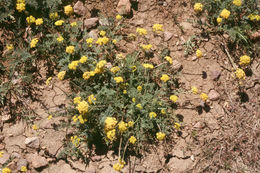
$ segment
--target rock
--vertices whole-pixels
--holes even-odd
[[[88,34],[89,39],[90,38],[97,39],[98,37],[98,31],[96,28],[95,30],[91,30]]]
[[[175,156],[179,158],[184,158],[184,152],[180,149],[175,149],[173,152],[173,156]]]
[[[21,170],[21,168],[22,166],[26,166],[27,168],[28,163],[26,159],[19,159],[17,163],[17,170]]]
[[[12,136],[17,136],[23,134],[25,130],[26,124],[24,122],[20,121],[15,124],[7,127],[6,126],[3,130],[3,133],[8,134],[12,134]]]
[[[197,58],[197,56],[194,56],[190,59],[193,61],[195,61]]]
[[[218,80],[221,74],[221,71],[219,70],[214,70],[216,71],[211,71],[211,79],[215,81]]]
[[[61,160],[56,164],[51,165],[48,169],[47,167],[48,173],[77,173],[77,171],[73,170],[70,166],[70,165],[65,162],[66,161]]]
[[[73,8],[74,9],[74,13],[78,14],[79,15],[84,16],[86,13],[86,8],[84,6],[83,2],[79,1],[77,1]]]
[[[164,41],[168,41],[173,37],[173,33],[169,32],[164,32]]]
[[[60,131],[48,130],[47,129],[47,133],[46,133],[41,141],[41,147],[42,145],[44,149],[45,147],[47,151],[50,155],[55,156],[56,156],[56,155],[61,147],[62,147],[63,143],[64,142],[62,142],[65,136],[66,136],[65,132]]]
[[[25,145],[28,147],[38,149],[40,145],[40,142],[39,137],[29,137],[31,138],[26,138],[25,141]]]
[[[215,101],[219,99],[220,98],[220,94],[218,92],[214,90],[210,90],[210,93],[209,91],[208,96],[211,101]]]
[[[186,32],[194,29],[193,28],[193,27],[191,23],[187,22],[183,22],[179,24],[184,28],[182,29]]]
[[[205,123],[203,122],[197,122],[193,127],[197,128],[202,129],[205,127]]]
[[[42,157],[37,154],[27,154],[26,157],[27,160],[32,163],[32,165],[35,169],[39,169],[47,166],[48,164],[48,162],[45,157]]]
[[[181,45],[177,47],[178,52],[179,51],[183,49],[183,47]]]
[[[182,69],[182,65],[179,61],[175,60],[173,60],[173,62],[171,66],[171,68],[175,71],[180,71]]]
[[[135,26],[140,26],[144,24],[144,20],[142,19],[138,20],[135,20],[130,23]]]
[[[84,171],[87,172],[89,171],[86,171],[86,165],[83,163],[79,161],[73,161],[70,159],[68,159],[68,161],[70,164],[71,166],[72,164],[72,167],[80,170],[84,172]]]
[[[13,147],[13,146],[17,146],[23,149],[27,148],[26,147],[24,141],[25,141],[25,137],[23,136],[17,136],[13,137],[6,137],[4,141],[5,144],[8,144],[8,146]]]
[[[87,29],[89,29],[97,26],[98,22],[99,19],[96,17],[95,18],[91,18],[87,19],[84,20],[84,27]]]
[[[109,22],[107,18],[103,18],[99,20],[99,24],[102,26],[109,26]]]
[[[187,170],[188,170],[192,167],[193,161],[190,159],[179,159],[174,157],[172,158],[171,158],[167,165],[170,170],[170,172],[187,172]]]
[[[10,154],[6,153],[4,153],[2,157],[0,159],[0,165],[2,165],[6,163],[9,159],[10,158]]]
[[[129,15],[131,12],[131,4],[129,0],[119,0],[119,2],[117,6],[117,9],[116,9],[120,15]]]
[[[22,157],[19,153],[15,152],[11,154],[12,159],[13,158],[17,158],[20,159]]]

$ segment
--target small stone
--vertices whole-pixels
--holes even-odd
[[[193,162],[195,160],[194,155],[191,155],[190,158]]]
[[[215,101],[219,99],[220,98],[220,94],[218,92],[214,90],[210,90],[210,93],[209,91],[208,96],[211,101]]]
[[[78,14],[79,15],[84,16],[86,13],[86,8],[84,6],[83,2],[79,1],[77,1],[73,8],[74,9],[74,13]]]
[[[201,122],[197,122],[193,127],[197,128],[202,129],[205,127],[205,123]]]
[[[97,39],[98,37],[98,31],[96,28],[95,30],[91,30],[88,34],[89,39],[90,38]]]
[[[194,29],[193,28],[193,27],[191,23],[187,22],[183,22],[179,24],[184,28],[182,29],[186,32]]]
[[[11,154],[11,157],[14,158],[18,158],[18,159],[22,157],[19,153],[15,152]]]
[[[131,12],[131,4],[129,0],[119,0],[119,2],[117,6],[117,12],[121,15],[129,15]]]
[[[26,157],[27,160],[32,163],[32,166],[36,169],[42,168],[48,165],[48,162],[45,157],[42,157],[36,154],[27,154]]]
[[[178,52],[179,51],[183,49],[183,47],[181,45],[177,47]]]
[[[40,142],[39,137],[29,137],[31,138],[26,138],[25,141],[25,145],[28,147],[38,149],[40,145]]]
[[[172,69],[176,71],[180,71],[182,69],[182,65],[179,61],[175,60],[173,60],[173,62],[171,66]]]
[[[84,27],[87,29],[89,29],[97,26],[98,22],[99,19],[96,17],[95,18],[91,18],[84,20]]]
[[[140,26],[144,24],[144,20],[143,19],[139,19],[141,20],[133,21],[130,23],[133,24],[135,26]]]
[[[215,81],[218,80],[221,74],[221,71],[219,71],[215,70],[217,71],[212,71],[211,74],[211,79]]]
[[[21,170],[22,165],[23,166],[27,167],[28,163],[26,159],[19,159],[17,163],[17,170]]]
[[[103,18],[99,20],[99,24],[102,26],[109,26],[109,22],[107,18]]]
[[[10,158],[10,154],[6,153],[4,153],[2,157],[0,159],[0,164],[2,165],[6,163],[9,159]]]
[[[193,56],[191,60],[194,61],[197,59],[197,56]]]
[[[164,32],[164,41],[168,41],[173,37],[173,33],[169,32]]]

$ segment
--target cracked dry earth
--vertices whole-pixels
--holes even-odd
[[[143,153],[142,157],[138,158],[131,156],[122,172],[146,172],[150,173],[161,172],[197,172],[192,169],[200,161],[201,149],[205,142],[209,141],[218,135],[219,126],[218,119],[224,116],[224,111],[221,104],[223,100],[221,93],[217,88],[226,80],[227,72],[221,67],[230,65],[226,56],[219,47],[217,38],[201,37],[204,32],[195,25],[192,7],[188,1],[176,1],[172,0],[160,1],[151,0],[147,1],[139,1],[138,6],[132,9],[133,13],[132,17],[125,20],[131,25],[126,32],[133,33],[136,27],[143,27],[149,30],[154,23],[159,23],[164,25],[164,32],[161,37],[154,39],[152,35],[148,35],[152,45],[154,45],[154,52],[158,46],[168,47],[171,56],[174,60],[173,67],[175,73],[182,91],[179,95],[178,108],[175,113],[181,122],[182,128],[181,133],[177,134],[172,134],[170,142],[148,146],[149,150]],[[68,135],[72,131],[61,126],[69,119],[59,116],[48,120],[48,115],[53,112],[65,113],[65,108],[68,104],[64,91],[69,93],[69,85],[65,82],[60,82],[54,77],[55,84],[51,86],[45,86],[42,78],[42,85],[36,86],[41,89],[35,93],[39,96],[37,101],[28,100],[28,104],[34,111],[36,115],[34,122],[40,129],[34,130],[23,119],[14,123],[4,123],[0,138],[0,150],[5,152],[0,161],[1,165],[5,164],[16,173],[24,165],[29,167],[27,172],[56,173],[76,173],[80,172],[95,173],[111,173],[115,172],[111,166],[119,159],[110,150],[107,154],[89,156],[90,163],[86,165],[81,161],[74,158],[66,160],[58,160],[58,155],[62,151],[64,141],[68,140]],[[85,3],[86,9],[89,13],[94,7],[99,10],[104,14],[110,16],[115,16],[117,1],[109,2],[98,1],[94,2],[89,1]],[[200,48],[205,55],[199,59],[194,58],[194,53],[184,57],[185,48],[184,43],[188,41],[194,35],[201,38],[201,42],[197,48]],[[190,92],[191,86],[197,86],[200,92],[208,93],[209,99],[207,105],[201,105],[199,95],[195,95]],[[121,40],[120,45],[127,51],[132,50],[133,45]],[[155,64],[160,64],[161,60],[155,56],[151,61]],[[106,5],[108,5],[115,10],[107,11]],[[163,41],[163,45],[158,44]]]

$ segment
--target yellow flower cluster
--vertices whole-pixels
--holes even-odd
[[[197,58],[201,58],[203,55],[202,51],[198,49],[197,48],[196,53]]]
[[[1,157],[2,159],[4,152],[1,151],[0,154],[0,159]]]
[[[128,124],[128,126],[129,128],[134,126],[134,122],[133,121],[129,121]]]
[[[94,40],[93,38],[90,38],[86,39],[86,42],[88,47],[92,47],[92,44]]]
[[[133,144],[136,142],[136,138],[133,136],[132,135],[129,139],[129,142]]]
[[[52,77],[50,77],[45,81],[47,82],[45,82],[48,87],[52,79]]]
[[[198,13],[202,11],[203,9],[203,4],[199,3],[195,3],[194,6],[194,11]]]
[[[243,56],[241,56],[240,59],[240,63],[238,64],[242,65],[246,65],[250,64],[251,60],[251,58],[249,56],[245,55]]]
[[[116,125],[118,121],[117,122],[116,118],[112,117],[107,117],[105,121],[105,128],[104,128],[106,132],[111,130],[115,129]]]
[[[89,106],[87,102],[83,100],[82,102],[81,100],[79,104],[78,102],[77,109],[78,110],[80,114],[84,114],[88,112],[88,108]]]
[[[146,35],[147,34],[147,30],[143,28],[138,28],[136,29],[136,33],[138,33],[140,35]]]
[[[68,66],[69,69],[72,70],[76,70],[79,63],[79,61],[72,61]],[[67,52],[67,49],[66,50]]]
[[[219,25],[222,21],[222,18],[220,17],[217,18],[217,22]]]
[[[226,9],[223,9],[220,14],[221,17],[227,19],[228,19],[230,15],[230,11]]]
[[[118,124],[118,128],[121,133],[125,132],[127,130],[127,126],[128,124],[122,121],[121,120]]]
[[[162,74],[162,77],[160,79],[164,82],[166,83],[170,78],[167,74]]]
[[[198,88],[194,86],[192,86],[191,89],[193,94],[198,94]]]
[[[91,76],[95,76],[96,72],[95,74],[95,71],[92,71],[88,72],[84,72],[83,75],[83,79],[88,80]]]
[[[26,166],[22,166],[20,170],[22,172],[27,172],[27,167]]]
[[[174,123],[174,128],[177,130],[179,130],[181,126],[179,123]]]
[[[103,37],[106,35],[106,31],[102,30],[102,32],[101,30],[99,34]]]
[[[166,114],[166,109],[161,109],[161,113],[164,114]]]
[[[61,36],[59,36],[56,40],[61,43],[62,41],[63,43],[64,38]]]
[[[77,98],[76,96],[73,100],[74,105],[75,104],[79,104],[80,103],[82,98],[79,96]]]
[[[116,73],[121,70],[120,69],[117,65],[116,67],[112,67],[110,70],[111,72],[115,74]]]
[[[42,18],[38,18],[35,20],[35,24],[38,26],[42,24],[43,24],[43,19]]]
[[[166,135],[165,133],[161,132],[157,132],[156,134],[156,138],[160,141],[164,140],[164,139]]]
[[[142,46],[140,47],[146,51],[150,50],[152,47],[152,45],[150,44],[146,45],[142,44],[139,46]]]
[[[176,103],[178,99],[178,96],[174,95],[172,95],[171,94],[170,99],[173,103]]]
[[[208,95],[205,93],[201,93],[200,97],[204,102],[208,99]]]
[[[6,47],[8,51],[10,51],[14,49],[14,48],[13,44],[7,44]]]
[[[29,17],[26,17],[26,20],[29,25],[36,22],[34,21],[36,20],[35,17],[34,17],[30,15]]]
[[[154,24],[152,28],[154,32],[158,32],[157,33],[161,31],[163,31],[163,25],[161,24]]]
[[[75,47],[73,46],[67,46],[66,48],[66,52],[70,54],[73,54],[75,50]]]
[[[17,11],[20,12],[24,11],[25,9],[25,0],[17,0],[16,7]]]
[[[173,63],[173,61],[171,57],[170,56],[166,56],[163,58],[171,64]]]
[[[132,66],[131,68],[133,73],[134,72],[137,70],[136,66]]]
[[[77,118],[78,121],[79,119],[80,124],[85,124],[83,123],[87,122],[86,116],[85,118],[84,115],[79,115]]]
[[[113,169],[117,171],[121,171],[121,169],[123,169],[125,164],[127,164],[125,162],[119,159],[119,162],[113,165]]]
[[[69,24],[72,26],[73,27],[77,26],[77,22],[73,22]]]
[[[88,95],[88,100],[89,104],[95,104],[96,99],[92,93],[89,97]]]
[[[142,109],[143,108],[141,104],[140,103],[136,105],[137,108]]]
[[[121,20],[122,18],[122,17],[119,13],[116,17],[116,20]]]
[[[105,35],[105,37],[99,37],[97,41],[96,40],[96,44],[99,44],[101,46],[102,45],[106,45],[108,43],[109,39],[109,37],[108,39]]]
[[[3,170],[2,168],[2,173],[11,173],[11,170],[8,168],[4,168]]]
[[[116,38],[115,40],[114,38],[112,41],[113,44],[116,44],[117,42]]]
[[[252,21],[259,21],[260,20],[260,16],[259,15],[251,14],[247,17]]]
[[[158,115],[154,112],[150,112],[149,115],[150,119],[154,118]]]
[[[49,17],[51,20],[55,20],[59,18],[59,16],[57,12],[52,12],[54,13],[51,13],[50,12]]]
[[[89,59],[85,56],[82,56],[79,61],[79,62],[83,64],[84,63]]]
[[[116,139],[116,130],[114,129],[109,131],[106,133],[107,138],[111,141],[112,141]]]
[[[71,140],[72,144],[76,147],[78,147],[80,143],[80,138],[77,136],[71,136]]]
[[[63,20],[59,20],[55,22],[56,27],[57,26],[59,26],[63,25],[64,21]]]
[[[241,6],[242,4],[242,0],[233,0],[233,4],[237,6]]]
[[[236,78],[237,77],[239,79],[245,79],[245,74],[244,70],[243,70],[239,68],[235,71]]]
[[[124,81],[122,77],[116,77],[113,79],[117,82],[115,83],[120,83]]]
[[[73,9],[71,5],[68,5],[64,7],[64,13],[69,16],[69,15],[73,14]]]
[[[51,116],[50,114],[47,119],[50,120],[53,118],[52,114]]]
[[[37,42],[38,44],[38,40],[39,39],[36,38],[32,39],[30,43],[30,47],[32,48],[36,47]]]
[[[39,129],[37,125],[35,124],[33,125],[32,126],[33,131],[34,130],[38,130]]]
[[[155,67],[151,64],[145,63],[147,64],[142,64],[144,68],[149,69],[153,69]]]
[[[62,71],[57,74],[59,75],[57,75],[59,80],[63,80],[65,76],[66,72],[67,71]]]
[[[137,89],[140,93],[142,90],[142,86],[138,86]]]

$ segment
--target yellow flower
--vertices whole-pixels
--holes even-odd
[[[245,79],[245,73],[242,69],[238,68],[235,72],[236,77],[239,79]]]
[[[96,99],[92,93],[89,97],[88,95],[88,100],[89,104],[95,104]]]
[[[72,70],[76,70],[78,65],[79,61],[72,61],[68,66],[69,69]]]
[[[39,19],[36,19],[35,23],[36,25],[40,25],[43,24],[43,19],[41,18],[37,18]]]
[[[81,63],[85,63],[88,59],[86,56],[82,56],[80,60],[78,61]]]
[[[33,126],[32,124],[32,129],[34,130],[38,130],[38,126],[34,124]]]
[[[79,119],[80,124],[85,124],[83,123],[87,122],[87,119],[82,117],[84,116],[83,115],[79,115],[81,116],[78,116],[78,121]]]
[[[142,86],[138,86],[137,89],[140,93],[142,90]]]
[[[119,13],[116,17],[117,20],[121,20],[122,18],[122,17]]]
[[[95,76],[95,72],[93,71],[89,71],[91,72],[84,72],[83,75],[83,79],[88,80],[91,76]]]
[[[136,105],[137,108],[142,109],[142,105],[140,103]]]
[[[26,18],[27,23],[30,24],[35,23],[35,17],[31,16],[30,16]]]
[[[59,80],[63,80],[65,76],[66,72],[67,71],[62,71],[57,74],[59,75],[57,75]]]
[[[118,123],[118,128],[121,133],[125,132],[127,129],[127,123],[126,123],[122,121]]]
[[[157,132],[156,134],[156,138],[160,141],[164,140],[164,139],[166,135],[165,133],[161,132]]]
[[[69,15],[73,14],[73,9],[71,5],[68,5],[64,7],[64,13],[69,16]]]
[[[52,114],[51,116],[50,114],[47,119],[49,120],[53,118]]]
[[[25,0],[18,0],[15,2],[20,3],[25,3]]]
[[[76,147],[79,146],[80,142],[80,138],[77,137],[79,136],[71,136],[71,140],[72,144]]]
[[[110,70],[111,72],[115,74],[116,73],[121,69],[117,66],[116,67],[112,67]]]
[[[164,114],[166,114],[166,109],[161,109],[161,113]]]
[[[112,41],[113,44],[116,44],[117,42],[116,38],[115,40],[114,38]]]
[[[1,151],[0,154],[0,159],[1,157],[2,159],[4,152]]]
[[[134,126],[134,122],[133,121],[129,121],[127,125],[129,128]]]
[[[139,35],[146,35],[147,34],[147,30],[143,28],[137,28],[136,31]]]
[[[105,121],[105,128],[104,129],[106,132],[111,130],[114,129],[118,121],[117,121],[115,117],[107,117]]]
[[[31,48],[35,48],[37,43],[38,43],[38,39],[36,38],[35,38],[31,40],[30,46]]]
[[[96,66],[98,69],[102,69],[107,63],[107,61],[106,60],[102,60],[98,62]]]
[[[127,90],[123,90],[123,94],[127,94]]]
[[[111,141],[115,140],[116,136],[115,138],[116,130],[115,129],[108,131],[106,134],[107,138]]]
[[[106,35],[106,31],[102,31],[104,30],[100,31],[100,33],[99,34],[104,37]]]
[[[153,69],[155,67],[151,64],[147,64],[149,63],[145,64],[142,64],[144,68],[151,69]]]
[[[2,168],[2,173],[11,173],[11,170],[8,168],[4,168],[3,170]]]
[[[17,3],[16,6],[17,11],[20,12],[24,11],[25,9],[25,3]]]
[[[105,35],[105,37],[99,37],[97,41],[96,40],[96,44],[103,45],[107,44],[108,40],[109,42],[109,37],[108,39]]]
[[[79,96],[77,98],[76,96],[73,100],[74,105],[75,104],[79,104],[80,103],[82,98]]]
[[[64,22],[63,20],[59,20],[55,22],[56,27],[57,26],[61,26]]]
[[[75,124],[78,120],[77,114],[76,116],[75,114],[72,118],[72,119]]]
[[[152,47],[152,45],[150,44],[147,45],[141,44],[141,48],[145,50],[146,51],[150,50]]]
[[[94,40],[93,38],[90,38],[86,39],[86,40],[88,47],[92,47],[92,44]]]
[[[194,7],[194,11],[197,12],[197,13],[202,11],[203,9],[203,4],[199,3],[195,3]]]
[[[172,95],[171,94],[170,99],[173,103],[176,103],[178,99],[178,96],[174,95]]]
[[[197,58],[201,58],[203,55],[202,51],[198,49],[197,48],[196,53]]]
[[[220,16],[219,18],[218,16],[217,21],[218,24],[222,22],[222,18]]]
[[[136,102],[136,98],[132,98],[132,102],[135,103]]]
[[[258,15],[251,14],[247,17],[252,21],[256,21],[254,20],[259,21],[260,20],[260,16]]]
[[[137,68],[135,67],[137,66],[132,66],[131,68],[133,73],[134,72],[135,72]]]
[[[173,61],[171,57],[169,56],[165,56],[164,59],[167,60],[171,65],[173,62]]]
[[[67,46],[66,48],[66,52],[70,54],[73,54],[75,50],[75,47],[73,46]]]
[[[119,83],[123,82],[123,78],[121,77],[116,77],[113,79],[117,82],[115,83]]]
[[[251,58],[249,56],[245,55],[243,56],[241,56],[240,59],[240,63],[238,64],[242,65],[246,65],[250,64]]]
[[[50,13],[49,16],[50,19],[55,20],[59,18],[59,16],[57,12],[52,12],[54,13]]]
[[[161,24],[154,24],[152,28],[153,28],[153,31],[159,33],[157,32],[163,31],[163,25]]]
[[[27,172],[27,167],[26,166],[22,166],[20,170],[22,172]]]
[[[191,89],[193,94],[198,94],[198,88],[194,86],[192,86]]]
[[[69,24],[72,26],[73,27],[77,26],[77,22],[73,22]]]
[[[136,138],[133,136],[132,135],[129,139],[129,142],[133,144],[136,142]]]
[[[233,4],[237,6],[241,6],[242,4],[242,0],[233,0]]]
[[[123,170],[124,166],[124,165],[120,163],[117,163],[113,165],[113,169],[117,171],[121,171],[122,168]]]
[[[11,51],[11,50],[15,49],[14,48],[13,44],[7,44],[6,46],[7,50]]]
[[[200,98],[204,101],[206,101],[208,99],[208,95],[205,93],[201,93]]]
[[[181,125],[179,123],[175,123],[174,126],[175,129],[178,130],[180,129]]]
[[[77,108],[80,114],[84,114],[88,112],[88,108],[89,106],[87,102],[85,101],[81,101],[77,106]]]
[[[228,19],[230,15],[230,11],[226,9],[223,9],[220,14],[221,17],[227,19]]]
[[[150,112],[149,115],[150,119],[154,118],[158,115],[154,112]]]
[[[58,42],[63,42],[64,38],[61,36],[60,35],[57,39]]]
[[[160,79],[164,82],[166,83],[170,78],[167,74],[162,74],[162,77]]]

